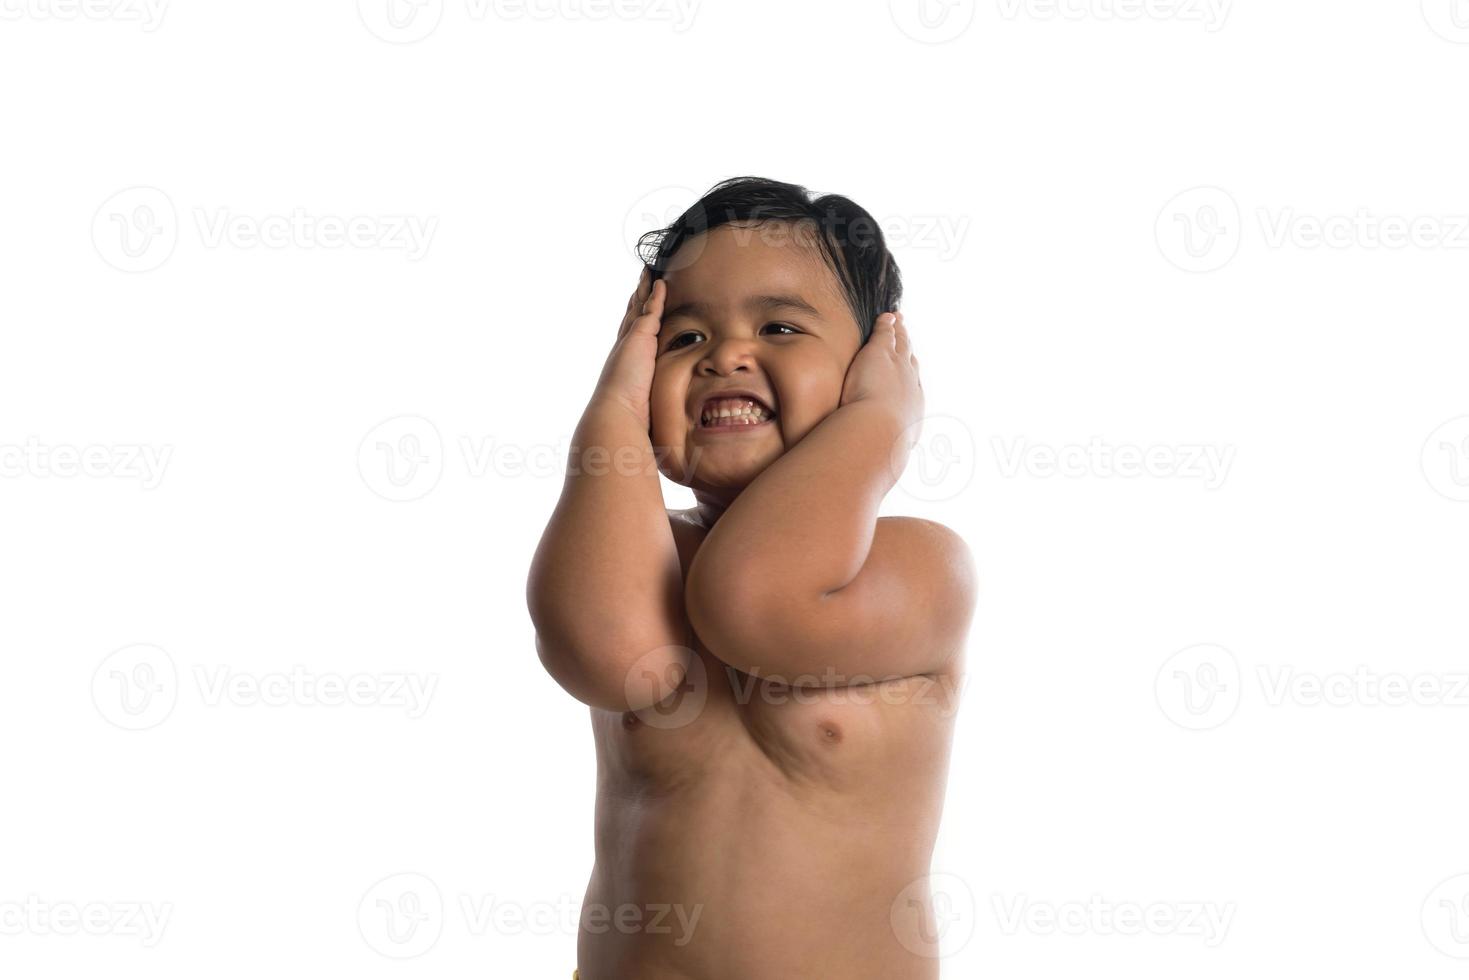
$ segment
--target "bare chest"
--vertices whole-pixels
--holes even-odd
[[[891,791],[911,781],[935,777],[946,761],[957,697],[952,678],[923,676],[843,688],[799,687],[766,681],[724,665],[695,638],[696,658],[677,694],[660,704],[635,712],[592,711],[605,776],[674,787],[688,782],[784,780],[801,785],[843,791]]]

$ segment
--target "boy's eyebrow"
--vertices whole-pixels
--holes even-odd
[[[746,304],[752,308],[771,309],[793,309],[814,317],[820,317],[819,311],[799,296],[784,294],[782,295],[762,295],[751,298]]]
[[[787,309],[795,310],[813,317],[820,317],[820,311],[799,296],[788,294],[763,294],[747,298],[744,305],[750,309],[764,310]],[[676,305],[665,310],[662,319],[666,320],[683,315],[706,319],[710,318],[711,307],[702,301],[690,300]]]

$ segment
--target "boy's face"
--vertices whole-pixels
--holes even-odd
[[[818,246],[790,222],[721,226],[684,244],[671,262],[650,398],[651,443],[666,450],[658,466],[665,476],[727,506],[743,487],[838,407],[846,373],[860,347],[861,336],[835,276],[822,257]],[[701,409],[712,392],[737,388],[752,392],[776,414],[765,424],[712,428],[701,425]]]

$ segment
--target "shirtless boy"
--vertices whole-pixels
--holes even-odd
[[[583,904],[577,951],[579,980],[931,980],[939,976],[936,920],[926,877],[941,813],[965,642],[975,603],[976,569],[966,544],[946,527],[923,519],[878,516],[879,504],[901,474],[924,412],[917,363],[901,313],[898,271],[871,216],[849,200],[753,177],[719,184],[671,226],[644,238],[647,264],[575,434],[563,492],[534,557],[526,592],[542,665],[569,694],[588,705],[598,764],[594,866]],[[693,490],[695,508],[666,510],[657,472]]]

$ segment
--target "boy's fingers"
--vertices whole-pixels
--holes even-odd
[[[663,294],[663,289],[658,288],[663,282],[663,278],[659,281],[654,283],[649,291],[647,296],[643,298],[643,307],[642,305],[643,316],[647,316],[654,311],[654,305]]]
[[[663,301],[666,296],[666,284],[663,280],[659,280],[653,284],[643,306],[643,315],[653,315],[661,317],[663,309]]]
[[[666,296],[666,284],[661,280],[654,282],[650,294],[643,303],[640,309],[640,315],[634,318],[633,323],[643,320],[650,321],[653,333],[661,327],[661,318],[664,307],[664,300]]]
[[[895,327],[895,315],[891,313],[885,313],[878,316],[874,331],[874,339],[881,338],[883,342],[891,347],[894,343]]]
[[[628,331],[634,321],[642,312],[650,290],[651,269],[645,265],[639,277],[638,285],[629,298],[624,317],[618,331],[618,339],[622,338]]]

